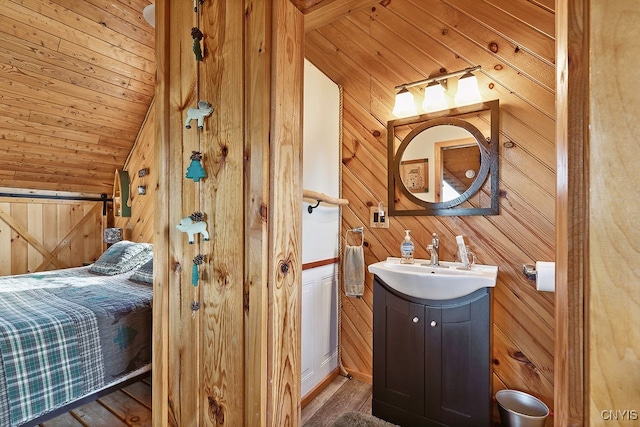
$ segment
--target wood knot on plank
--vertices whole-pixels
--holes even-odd
[[[279,268],[282,274],[285,276],[289,273],[290,269],[290,261],[288,260],[281,260],[279,263]]]
[[[268,208],[266,204],[264,203],[263,202],[260,206],[259,210],[259,214],[261,218],[262,222],[267,222],[268,216]]]
[[[208,411],[210,420],[220,425],[224,424],[225,417],[224,414],[224,409],[223,405],[219,402],[217,397],[213,396],[208,396],[208,400],[209,406]]]
[[[489,44],[489,48],[491,52],[496,53],[499,51],[499,48],[497,43],[496,42],[492,42]]]

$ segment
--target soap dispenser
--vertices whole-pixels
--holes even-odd
[[[400,259],[401,264],[414,264],[414,245],[411,239],[410,234],[410,230],[405,230],[406,234],[403,241],[400,246],[401,254],[401,261]]]

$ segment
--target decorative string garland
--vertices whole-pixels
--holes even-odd
[[[182,231],[188,234],[190,244],[195,242],[194,234],[202,234],[205,241],[209,239],[209,235],[206,229],[206,224],[203,213],[198,211],[181,220],[181,222],[177,227]],[[192,312],[192,317],[195,318],[197,312],[201,306],[198,295],[199,291],[200,273],[199,268],[205,261],[205,255],[201,254],[197,254],[193,259],[191,275],[191,282],[193,290],[193,299],[190,305]],[[204,118],[209,116],[214,110],[208,102],[200,100],[198,104],[197,108],[190,108],[187,112],[187,118],[185,124],[186,129],[192,128],[190,124],[191,120],[197,120],[199,130],[204,129]],[[184,177],[190,179],[197,183],[207,175],[201,163],[202,155],[201,151],[193,151],[190,158],[191,162]],[[191,28],[191,36],[193,39],[193,52],[195,56],[196,64],[196,82],[199,82],[200,72],[200,65],[203,60],[203,51],[201,43],[204,36],[198,27]],[[200,21],[200,11],[198,6],[203,4],[204,0],[193,0],[193,10],[196,15],[198,24]],[[196,99],[199,99],[199,84],[196,83]]]
[[[195,317],[196,313],[200,308],[201,305],[198,296],[198,286],[200,278],[199,275],[199,266],[204,263],[205,258],[203,254],[199,254],[194,257],[193,261],[192,272],[192,277],[191,282],[193,286],[193,300],[191,303],[192,317]]]

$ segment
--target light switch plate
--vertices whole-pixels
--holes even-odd
[[[389,218],[386,214],[388,207],[384,206],[385,217],[384,215],[382,222],[380,219],[379,211],[377,206],[373,207],[370,207],[370,228],[389,228]]]

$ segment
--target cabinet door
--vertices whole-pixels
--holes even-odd
[[[489,294],[486,293],[477,300],[460,305],[437,307],[427,307],[428,327],[426,334],[426,391],[427,416],[446,425],[475,427],[488,426],[490,422],[490,347]]]
[[[373,388],[374,410],[377,401],[387,404],[415,415],[424,415],[424,365],[425,307],[400,298],[388,292],[375,280],[374,285],[374,323],[373,332],[374,336],[373,347],[374,358],[373,363]]]

